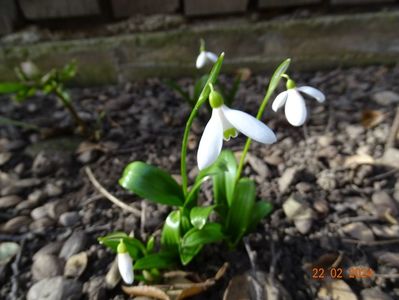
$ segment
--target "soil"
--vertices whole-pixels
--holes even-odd
[[[257,228],[235,251],[219,245],[206,247],[188,268],[204,277],[211,276],[226,260],[230,265],[226,275],[210,290],[195,299],[221,299],[231,279],[246,272],[263,271],[270,279],[280,299],[319,299],[327,285],[333,290],[338,279],[314,279],[314,268],[342,267],[349,289],[347,299],[371,299],[369,294],[376,293],[373,299],[399,299],[399,243],[398,214],[399,200],[398,165],[384,162],[385,146],[399,102],[399,68],[374,67],[292,74],[298,85],[311,85],[323,91],[328,99],[322,105],[311,99],[306,99],[310,117],[305,127],[293,127],[288,124],[282,109],[277,114],[268,109],[264,120],[277,134],[278,142],[269,146],[253,143],[244,174],[256,180],[259,198],[273,202],[274,210]],[[6,97],[2,97],[1,115],[54,130],[43,132],[11,126],[0,126],[0,153],[1,181],[0,241],[16,241],[22,248],[21,255],[5,268],[0,268],[0,299],[24,299],[32,285],[41,279],[63,274],[65,258],[84,250],[88,257],[88,265],[74,281],[80,284],[77,299],[125,299],[119,285],[112,289],[105,288],[104,279],[114,259],[114,254],[97,243],[96,238],[114,231],[134,232],[135,237],[145,239],[160,228],[169,208],[142,200],[119,187],[117,181],[125,165],[133,160],[142,160],[170,171],[179,179],[181,138],[190,107],[158,78],[119,86],[72,90],[72,96],[82,118],[101,129],[101,142],[89,144],[76,136],[67,134],[73,124],[67,112],[49,96],[38,96],[22,104],[16,104]],[[255,114],[269,79],[266,75],[257,75],[242,83],[233,107]],[[137,217],[115,206],[95,190],[83,169],[88,165],[100,183],[119,199],[143,212],[141,217]],[[192,129],[188,161],[191,181],[196,173],[195,151],[203,128],[209,118],[209,112],[204,108]],[[312,216],[303,222],[286,216],[282,205],[289,199],[301,204],[301,208]],[[40,266],[32,256],[46,245],[52,245],[52,249],[46,251],[62,265],[59,270],[54,265]],[[349,279],[349,267],[371,268],[375,274],[370,278]],[[239,154],[246,139],[241,135],[223,145]],[[183,78],[178,82],[188,88],[193,85],[193,79]],[[233,78],[221,76],[221,82],[232,85]],[[204,202],[212,200],[206,189],[203,195]],[[12,195],[14,200],[3,198]]]

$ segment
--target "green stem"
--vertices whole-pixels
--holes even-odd
[[[66,99],[62,93],[57,89],[55,91],[56,96],[60,99],[64,106],[70,113],[77,124],[79,128],[79,129],[83,134],[87,134],[87,128],[86,124],[79,116],[77,112],[73,106],[68,99]]]
[[[188,140],[190,129],[198,111],[203,104],[207,101],[207,97],[204,97],[198,101],[191,112],[191,113],[185,127],[181,151],[181,170],[182,184],[184,196],[186,197],[188,192],[187,190],[188,182],[187,167],[186,163],[187,149]],[[209,89],[209,86],[204,87]]]
[[[244,164],[245,160],[245,158],[250,147],[252,140],[249,138],[247,138],[242,154],[240,160],[235,180],[237,185],[238,180],[240,179]],[[270,98],[272,93],[269,92],[269,89],[263,100],[256,116],[256,117],[259,121],[262,117],[265,109]]]

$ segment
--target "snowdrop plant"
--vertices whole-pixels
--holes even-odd
[[[296,84],[288,75],[284,74],[283,77],[287,79],[286,86],[287,90],[280,93],[275,99],[272,105],[272,109],[276,111],[280,108],[285,105],[285,114],[288,121],[291,125],[296,126],[300,126],[304,124],[307,118],[307,110],[304,99],[300,93],[301,92],[310,96],[317,100],[319,103],[323,103],[325,100],[325,95],[320,91],[314,87],[308,86],[297,87]]]
[[[134,260],[135,279],[148,281],[160,279],[160,270],[181,264],[187,266],[207,244],[224,242],[229,248],[234,248],[241,240],[243,236],[255,228],[259,221],[271,212],[272,206],[270,202],[257,198],[255,181],[242,175],[245,159],[252,140],[269,145],[277,140],[272,130],[263,123],[262,117],[269,100],[290,65],[290,58],[279,65],[272,76],[264,98],[255,117],[243,112],[229,108],[224,102],[222,95],[217,91],[214,86],[220,72],[224,58],[223,52],[215,63],[186,123],[181,150],[181,183],[176,181],[168,172],[141,161],[130,162],[125,168],[119,182],[122,187],[147,200],[170,206],[171,210],[164,223],[160,235],[151,237],[146,243],[119,231],[98,239],[100,242],[120,255],[120,270],[125,283],[130,283],[133,271],[126,266],[129,262],[126,253]],[[198,173],[195,180],[189,184],[187,166],[187,146],[192,124],[199,111],[208,101],[212,110],[211,117],[203,132],[197,153]],[[236,136],[240,132],[248,137],[238,162],[232,151],[222,149],[223,141]],[[213,203],[203,206],[201,188],[206,181],[211,181],[213,189]]]
[[[176,92],[188,103],[193,107],[194,107],[200,95],[200,94],[208,80],[209,75],[205,74],[198,78],[195,82],[192,90],[186,90],[175,81],[173,80],[166,80],[164,83]],[[230,87],[225,86],[217,81],[215,82],[224,98],[225,104],[231,105],[235,97],[239,87],[241,83],[248,75],[245,70],[239,69],[236,73],[234,80]],[[195,65],[197,69],[203,69],[207,65],[217,62],[218,56],[212,52],[205,50],[205,42],[202,38],[200,41],[200,47],[199,54],[196,60]]]
[[[117,248],[117,262],[119,271],[122,278],[124,282],[128,284],[132,284],[134,280],[133,266],[132,264],[133,262],[131,257],[128,252],[125,244],[122,238]]]

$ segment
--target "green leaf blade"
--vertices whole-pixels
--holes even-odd
[[[172,267],[177,264],[176,263],[177,258],[176,254],[170,252],[164,251],[157,253],[148,255],[138,260],[134,263],[134,269],[137,270],[142,270],[155,269],[153,268],[160,269],[167,269]]]
[[[179,211],[172,211],[168,216],[163,227],[161,239],[161,244],[163,248],[177,253],[179,248],[181,235],[181,212]]]
[[[131,163],[125,168],[122,176],[119,180],[119,184],[124,188],[138,195],[143,198],[162,204],[174,206],[182,206],[184,203],[184,197],[180,185],[166,172],[160,169],[139,161]]]
[[[117,248],[120,242],[120,240],[123,240],[130,255],[133,259],[137,259],[145,255],[146,255],[146,249],[143,243],[136,239],[132,237],[129,237],[126,233],[122,232],[115,232],[106,236],[98,238],[99,243],[102,244],[111,249],[116,253],[117,252]]]
[[[209,216],[213,210],[215,206],[213,204],[212,206],[196,207],[192,208],[190,212],[190,217],[191,223],[194,227],[198,229],[202,229],[205,225]]]

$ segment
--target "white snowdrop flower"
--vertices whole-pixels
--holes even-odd
[[[124,240],[121,240],[117,248],[117,262],[119,271],[122,278],[124,282],[128,284],[132,284],[134,280],[133,263],[133,261],[127,250],[126,246],[123,241]]]
[[[308,86],[297,87],[294,81],[288,78],[287,83],[287,90],[279,94],[275,99],[272,105],[272,109],[276,111],[280,108],[285,105],[285,114],[288,121],[291,125],[295,126],[299,126],[303,125],[306,120],[307,116],[307,109],[303,98],[300,92],[304,93],[314,98],[321,103],[325,101],[325,95],[319,90],[315,88]]]
[[[202,50],[198,56],[196,62],[196,68],[199,69],[203,67],[208,63],[214,63],[217,61],[218,57],[217,55],[209,51]]]
[[[250,138],[261,143],[268,144],[274,143],[276,141],[276,137],[273,131],[263,123],[247,113],[237,110],[230,109],[224,104],[222,96],[219,93],[212,90],[209,97],[209,101],[212,108],[212,115],[205,128],[200,141],[197,156],[197,161],[199,169],[201,170],[211,165],[218,157],[222,149],[223,139],[227,141],[232,137],[236,137],[239,131],[240,132]]]

